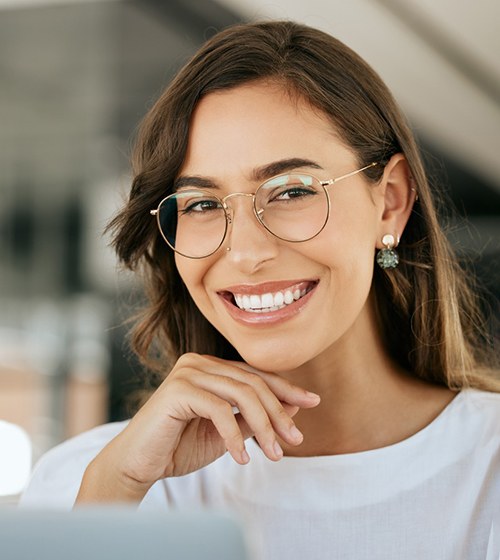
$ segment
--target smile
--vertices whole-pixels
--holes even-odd
[[[308,301],[319,282],[318,280],[303,280],[292,282],[288,281],[269,282],[253,286],[247,285],[234,286],[217,293],[234,319],[250,324],[260,324],[280,322],[289,319],[298,313]]]
[[[301,285],[292,286],[285,290],[277,291],[273,293],[269,292],[261,295],[257,294],[233,294],[234,299],[237,306],[245,311],[257,313],[262,312],[275,311],[283,308],[293,303],[298,300],[311,290],[312,286],[306,287],[302,287],[303,282]]]

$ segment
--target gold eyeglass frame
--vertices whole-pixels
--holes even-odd
[[[253,212],[257,220],[270,234],[279,239],[291,243],[299,243],[307,241],[319,235],[329,221],[331,204],[329,194],[326,188],[342,180],[356,175],[372,167],[379,165],[377,161],[370,164],[341,176],[322,181],[309,173],[304,173],[296,172],[297,175],[306,175],[316,180],[324,190],[328,202],[327,214],[324,223],[317,233],[306,239],[298,240],[289,240],[279,236],[269,229],[267,225],[263,222],[260,215],[264,209],[259,210],[255,207],[256,195],[260,188],[267,183],[281,176],[291,175],[295,173],[283,173],[272,177],[261,183],[254,193],[247,193],[237,192],[228,194],[222,199],[211,193],[202,189],[194,188],[192,190],[198,192],[204,193],[220,202],[224,212],[226,220],[224,233],[218,246],[211,253],[201,256],[192,256],[182,253],[174,248],[170,243],[163,232],[160,221],[159,212],[162,204],[167,200],[179,193],[173,193],[163,198],[155,209],[150,210],[150,215],[155,216],[160,233],[167,245],[175,252],[187,258],[196,259],[206,258],[218,251],[223,244],[227,236],[228,226],[233,222],[230,213],[231,208],[226,203],[227,200],[235,196],[239,196],[252,197],[252,204]]]

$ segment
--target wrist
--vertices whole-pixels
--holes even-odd
[[[105,461],[98,455],[88,466],[84,474],[78,495],[76,501],[77,504],[86,503],[139,503],[144,497],[153,484],[136,480],[121,469]]]

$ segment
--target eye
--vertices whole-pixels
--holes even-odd
[[[222,208],[221,204],[217,200],[211,199],[201,199],[203,200],[187,201],[183,202],[182,207],[179,203],[179,210],[182,214],[201,213],[207,213],[211,211],[218,210]]]
[[[312,186],[307,185],[300,181],[296,182],[289,182],[273,189],[268,194],[267,203],[269,204],[305,202],[307,200],[311,200],[313,196],[317,195],[318,191]]]
[[[309,196],[317,194],[315,190],[309,187],[306,187],[302,185],[285,185],[282,189],[275,192],[273,197],[272,197],[271,201],[278,200],[291,200]]]
[[[282,175],[271,179],[262,186],[260,195],[265,204],[276,203],[288,203],[309,200],[314,196],[321,192],[321,185],[317,184],[318,180],[311,176],[299,174],[301,175]]]

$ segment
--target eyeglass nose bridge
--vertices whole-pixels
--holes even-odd
[[[231,193],[221,199],[225,211],[226,217],[228,224],[232,224],[233,219],[231,215],[232,209],[226,202],[227,200],[236,196],[241,196],[248,197],[252,198],[252,202],[255,203],[255,193],[250,193],[234,192],[236,193]],[[260,215],[263,211],[263,209],[257,212],[253,203],[254,212],[256,212]]]

